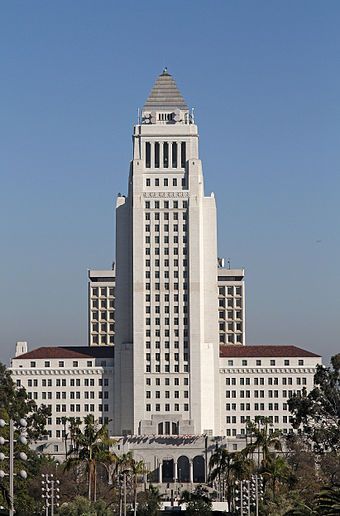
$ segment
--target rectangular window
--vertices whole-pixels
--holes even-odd
[[[159,142],[156,142],[155,145],[155,168],[159,168],[160,166],[160,146]]]
[[[145,152],[146,156],[145,160],[146,168],[150,168],[151,166],[151,146],[150,142],[146,142],[145,147]]]
[[[183,142],[181,144],[181,168],[185,168],[186,162],[186,144],[187,143]]]
[[[172,144],[172,168],[177,168],[177,144],[178,143],[174,142]]]
[[[164,142],[163,147],[163,164],[164,168],[168,168],[169,164],[169,144],[166,142]]]

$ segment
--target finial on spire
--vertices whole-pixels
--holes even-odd
[[[163,70],[162,75],[170,75],[168,72],[168,71],[167,67],[164,67]]]

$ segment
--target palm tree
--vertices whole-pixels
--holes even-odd
[[[79,428],[73,436],[74,445],[68,453],[69,457],[64,466],[66,470],[84,465],[87,473],[88,483],[88,499],[91,501],[96,501],[96,479],[97,463],[103,462],[109,453],[109,446],[115,444],[114,440],[109,438],[107,425],[100,426],[95,421],[93,415],[87,415],[84,420],[85,425],[83,431]]]
[[[144,475],[146,471],[145,464],[143,460],[137,461],[133,459],[132,458],[131,465],[131,470],[133,485],[133,510],[134,516],[136,516],[137,512],[137,494],[138,480],[142,474],[144,477]]]
[[[282,433],[278,430],[270,432],[269,427],[271,423],[268,417],[259,417],[252,421],[247,422],[247,434],[250,434],[255,440],[246,446],[247,453],[253,454],[256,449],[258,452],[258,466],[260,466],[260,450],[262,455],[262,465],[264,469],[273,457],[273,449],[276,451],[282,451],[282,446],[280,438]]]
[[[239,452],[230,452],[224,448],[217,448],[210,458],[209,465],[210,474],[208,478],[212,481],[218,478],[219,494],[220,501],[224,499],[225,489],[227,490],[227,496],[228,506],[231,507],[232,501],[232,491],[235,481],[245,478],[250,476],[254,468],[253,460],[247,457],[247,450],[243,450]]]
[[[320,491],[316,497],[316,505],[320,515],[334,516],[338,516],[340,513],[340,486],[334,485],[330,486],[326,486]]]
[[[277,457],[273,458],[268,462],[266,467],[262,469],[262,474],[264,478],[268,477],[271,481],[271,485],[273,496],[275,498],[277,484],[280,482],[288,482],[291,477],[291,470],[287,462],[281,455]]]

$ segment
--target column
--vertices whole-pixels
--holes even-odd
[[[160,460],[159,467],[159,483],[162,483],[162,468],[163,460]]]
[[[190,483],[193,483],[193,461],[191,458],[189,465],[190,466],[189,479]]]
[[[178,475],[177,460],[174,459],[174,473],[173,471],[174,480],[175,484],[178,480]]]

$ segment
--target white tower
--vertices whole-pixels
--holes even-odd
[[[218,392],[218,370],[219,348],[218,321],[216,212],[214,196],[205,197],[204,192],[202,168],[198,150],[198,130],[191,114],[171,75],[165,69],[158,78],[144,106],[133,135],[133,158],[130,168],[128,196],[119,196],[117,200],[116,220],[116,304],[115,369],[115,421],[117,434],[214,434],[217,424],[219,407]]]

